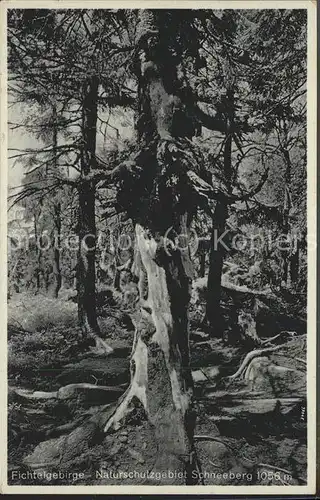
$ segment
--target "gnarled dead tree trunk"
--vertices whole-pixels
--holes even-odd
[[[140,174],[134,189],[123,183],[125,193],[134,192],[134,199],[131,206],[127,196],[122,197],[128,202],[127,211],[135,222],[136,249],[134,270],[139,279],[139,289],[140,309],[135,319],[136,332],[131,360],[131,384],[111,419],[107,422],[105,430],[116,429],[123,424],[127,415],[134,410],[135,405],[142,407],[157,448],[157,455],[153,470],[158,472],[170,469],[182,473],[180,478],[174,478],[177,484],[193,483],[192,472],[196,466],[193,442],[194,416],[192,405],[193,384],[189,365],[188,308],[193,272],[187,240],[192,216],[192,197],[189,193],[185,169],[189,154],[192,158],[192,145],[186,141],[192,127],[176,91],[177,85],[176,67],[171,54],[165,47],[165,30],[155,11],[141,11],[140,16],[137,58],[137,75],[139,79],[139,107],[136,127],[141,151],[137,163]]]

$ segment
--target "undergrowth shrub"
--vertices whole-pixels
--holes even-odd
[[[60,326],[67,328],[77,325],[77,305],[70,301],[65,301],[58,299],[54,299],[40,295],[36,296],[25,293],[17,295],[14,299],[9,301],[8,306],[8,324],[21,328],[30,332],[41,332],[49,330],[53,327]]]
[[[79,342],[79,331],[74,328],[68,329],[60,327],[53,327],[49,332],[29,332],[23,333],[19,332],[11,334],[8,344],[8,372],[9,378],[15,378],[16,383],[24,383],[25,386],[34,385],[38,389],[50,387],[52,377],[55,375],[55,369],[69,362],[82,348]]]

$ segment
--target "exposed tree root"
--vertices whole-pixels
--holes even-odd
[[[97,438],[101,436],[103,427],[106,421],[110,416],[112,409],[110,405],[106,405],[99,413],[93,416],[72,430],[70,434],[47,440],[42,442],[36,447],[32,453],[23,459],[23,464],[34,470],[42,469],[45,470],[49,467],[57,467],[71,463],[75,458],[88,451]]]
[[[306,360],[305,360],[301,358],[290,356],[286,354],[278,353],[277,356],[284,357],[288,359],[292,359],[301,363],[305,365],[306,367],[307,363]]]
[[[228,448],[230,449],[230,451],[234,452],[233,448],[231,447],[229,443],[227,443],[221,439],[220,438],[208,435],[196,435],[195,434],[194,439],[196,442],[207,441],[217,442],[224,445]]]
[[[242,464],[246,467],[250,467],[250,469],[255,469],[264,468],[276,471],[277,472],[281,472],[295,479],[294,475],[288,470],[280,467],[264,463],[258,463],[257,460],[251,460],[247,458],[242,455],[239,460],[247,462],[251,465]],[[224,442],[222,439],[208,435],[195,435],[194,437],[195,441],[211,441],[220,443],[224,445],[234,454],[234,450],[229,443]],[[304,478],[297,476],[296,479],[306,484],[308,482]],[[209,463],[216,467],[218,465],[209,460]]]
[[[299,362],[304,363],[302,364],[307,365],[307,361],[303,359],[295,357],[294,359]]]
[[[71,384],[63,386],[56,391],[48,392],[42,391],[38,391],[30,392],[18,389],[13,390],[20,396],[26,399],[38,400],[47,399],[71,399],[77,397],[80,393],[98,392],[98,390],[100,394],[106,393],[106,395],[119,394],[123,391],[123,388],[119,386],[100,386],[88,383],[80,383],[76,384]]]
[[[295,477],[289,470],[276,466],[275,466],[268,464],[262,463],[258,463],[257,466],[259,468],[265,468],[276,471],[281,472],[290,476],[294,479],[296,479],[303,483],[307,484],[307,480],[306,479],[301,477],[302,476],[297,476]]]
[[[285,469],[281,468],[277,466],[275,466],[268,464],[262,463],[258,463],[260,464],[256,464],[260,467],[264,467],[273,470],[285,473],[286,474],[292,475],[291,472]]]
[[[43,399],[53,399],[58,397],[58,391],[47,392],[43,391],[35,391],[31,393],[24,390],[16,389],[14,389],[14,392],[19,396],[26,399],[40,400]]]
[[[284,343],[286,344],[281,344],[277,346],[270,347],[262,349],[257,349],[252,351],[247,354],[239,368],[234,374],[226,378],[231,381],[241,377],[242,376],[253,359],[257,357],[261,357],[262,355],[271,353],[282,349],[288,346],[288,343]]]
[[[70,422],[63,424],[59,426],[55,426],[49,429],[47,429],[45,434],[47,438],[51,438],[58,437],[62,435],[72,431],[77,427],[79,426],[79,424],[78,420]]]
[[[273,337],[265,339],[261,341],[261,345],[265,345],[271,343],[275,340],[281,336],[282,332],[281,332]]]

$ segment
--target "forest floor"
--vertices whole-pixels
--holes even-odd
[[[128,457],[135,460],[137,469],[141,471],[152,468],[152,449],[142,453],[132,447],[138,432],[143,451],[143,429],[138,418],[118,434],[105,436],[102,442],[93,444],[72,468],[84,472],[82,481],[40,480],[19,480],[18,472],[27,470],[25,459],[40,442],[67,434],[75,427],[108,405],[112,408],[129,383],[129,362],[134,332],[127,318],[111,308],[99,319],[102,332],[114,352],[106,357],[97,356],[81,341],[76,323],[76,304],[63,298],[56,300],[19,293],[9,300],[8,354],[8,484],[119,484],[119,480],[114,480],[98,477],[95,471],[108,470],[116,471],[124,467]],[[306,484],[307,469],[306,363],[305,334],[286,341],[273,351],[267,350],[254,358],[236,377],[232,378],[243,362],[248,351],[241,343],[230,345],[221,339],[211,338],[199,327],[191,328],[191,365],[195,388],[195,403],[197,414],[195,441],[203,477],[203,484],[229,485],[236,484],[258,484],[263,485]],[[276,342],[263,347],[276,347]]]

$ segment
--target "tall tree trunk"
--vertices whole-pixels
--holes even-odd
[[[95,220],[95,187],[90,182],[83,182],[78,190],[79,194],[79,248],[77,272],[78,311],[80,326],[86,334],[90,334],[99,333],[99,328],[97,320],[96,307],[95,284],[95,237],[96,233]]]
[[[41,237],[39,237],[38,232],[38,215],[34,214],[34,228],[36,251],[36,293],[39,293],[41,286],[41,262],[42,258],[41,243]]]
[[[290,257],[290,277],[291,283],[294,287],[297,284],[299,276],[300,253],[301,246],[301,242],[299,238],[297,236],[296,244],[291,256]]]
[[[61,205],[58,201],[54,205],[54,229],[53,234],[54,238],[53,259],[53,273],[54,281],[52,290],[52,294],[53,298],[57,298],[61,287],[62,281],[61,275],[60,258],[60,248],[61,226]]]
[[[171,479],[163,479],[163,483],[182,484],[195,482],[192,472],[196,466],[193,441],[194,417],[192,402],[193,387],[189,361],[188,318],[188,308],[193,270],[188,246],[186,242],[191,220],[191,201],[183,175],[182,157],[184,152],[180,142],[185,136],[187,118],[175,90],[176,68],[169,51],[165,51],[166,30],[159,20],[162,15],[152,11],[140,11],[139,36],[139,114],[137,122],[137,130],[140,144],[145,153],[140,155],[141,182],[143,189],[144,197],[140,198],[138,185],[135,191],[135,204],[132,215],[136,222],[135,271],[139,278],[140,309],[135,318],[136,331],[131,360],[131,384],[114,414],[107,424],[104,430],[117,429],[125,423],[125,418],[137,405],[142,408],[150,432],[148,445],[157,450],[152,470],[158,472],[170,469],[180,474]],[[174,247],[173,235],[185,235],[179,238],[180,245]],[[136,448],[142,444],[137,441]],[[132,188],[127,185],[128,193]]]
[[[53,298],[57,298],[61,287],[62,280],[61,276],[60,259],[60,248],[61,226],[61,202],[54,200],[53,209],[54,213],[54,217],[53,224],[54,222],[53,237],[53,257],[52,261],[53,269],[53,276],[54,280],[52,290],[52,294]],[[54,165],[54,169],[58,169],[57,154],[58,139],[57,118],[57,110],[55,104],[52,111],[53,113],[53,133]]]
[[[106,345],[100,337],[100,329],[97,321],[96,304],[96,294],[95,285],[96,281],[95,270],[96,240],[95,207],[95,198],[96,194],[95,183],[88,177],[95,165],[97,109],[98,89],[99,82],[98,78],[94,76],[87,79],[84,85],[83,92],[82,125],[83,145],[81,155],[81,177],[78,187],[79,206],[78,215],[78,226],[79,244],[77,270],[78,317],[80,326],[85,336],[94,338],[97,349],[104,350],[108,353],[112,351],[110,347]]]
[[[220,305],[221,297],[221,284],[223,265],[226,250],[223,242],[220,243],[219,239],[225,231],[226,223],[228,216],[228,207],[226,203],[218,200],[214,213],[212,224],[211,247],[210,251],[206,306],[206,319],[211,331],[214,336],[221,336],[223,329],[223,322],[222,313]],[[225,140],[224,151],[224,171],[225,181],[228,189],[231,190],[232,174],[232,137],[231,133],[227,133]],[[226,102],[226,123],[230,128],[234,120],[234,92],[232,87],[227,91]]]
[[[282,136],[280,147],[285,163],[285,184],[283,218],[283,230],[284,234],[289,240],[292,234],[292,226],[290,216],[290,212],[292,208],[291,183],[292,169],[290,154],[287,146],[288,136],[287,126],[285,118],[282,119],[279,119],[279,125],[280,133]],[[292,274],[290,269],[291,265],[292,249],[289,248],[282,251],[282,271],[281,282],[290,288]]]
[[[199,277],[201,277],[201,278],[205,277],[206,267],[206,250],[203,248],[202,248],[199,253],[200,253],[199,260],[200,267],[199,270]]]
[[[287,165],[286,174],[285,192],[284,199],[283,222],[283,229],[284,235],[288,238],[290,237],[291,229],[290,224],[289,213],[291,206],[291,197],[289,184],[287,181],[289,177],[290,180],[290,173],[288,173],[289,168]],[[287,286],[289,285],[290,277],[290,253],[289,249],[285,249],[281,251],[282,255],[282,271],[281,282]]]
[[[209,269],[207,286],[206,309],[206,319],[211,331],[212,335],[218,336],[222,336],[223,324],[222,312],[220,307],[221,295],[221,283],[224,257],[226,251],[222,243],[218,241],[225,231],[225,226],[228,215],[228,208],[225,203],[218,201],[215,208],[212,226],[211,245],[209,259]]]

